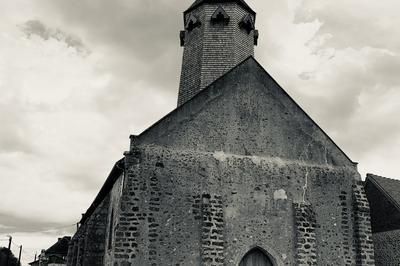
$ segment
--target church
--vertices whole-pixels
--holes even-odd
[[[186,266],[197,265],[268,266],[301,265],[399,265],[400,215],[400,186],[398,181],[389,182],[388,188],[398,187],[388,192],[381,187],[390,179],[370,175],[364,183],[354,163],[280,86],[254,58],[254,48],[258,42],[259,33],[255,26],[256,12],[243,0],[196,0],[184,13],[184,29],[179,34],[183,56],[177,108],[139,135],[130,137],[130,146],[122,159],[116,162],[100,191],[82,218],[69,246],[67,263],[71,266],[81,265],[88,266],[107,265],[112,266],[145,265]],[[382,209],[391,208],[382,221]],[[379,249],[374,249],[374,241],[379,241]]]

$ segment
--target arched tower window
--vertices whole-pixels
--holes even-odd
[[[252,249],[242,258],[242,259],[239,265],[240,266],[272,266],[274,265],[270,258],[267,256],[263,250],[257,247]]]

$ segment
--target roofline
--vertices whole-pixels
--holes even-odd
[[[199,6],[205,3],[216,3],[223,2],[221,3],[228,2],[236,2],[241,6],[247,10],[255,16],[256,16],[256,12],[246,3],[241,1],[235,0],[221,0],[215,1],[209,0],[205,0],[203,1],[202,1],[197,4],[191,6],[186,10],[182,13],[185,15],[189,12],[195,9]]]
[[[314,119],[310,117],[306,111],[287,93],[285,89],[283,89],[281,85],[271,76],[259,62],[252,56],[249,57],[253,57],[253,58],[255,61],[267,75],[271,78],[293,103],[311,120],[317,127],[336,147],[356,168],[358,164],[358,162],[354,162],[336,143],[319,125]]]
[[[396,208],[400,211],[400,204],[384,189],[374,177],[378,177],[387,179],[391,179],[382,176],[378,176],[373,174],[367,173],[365,184],[369,181],[375,185],[378,190],[382,192]]]
[[[275,82],[278,86],[288,97],[317,127],[338,149],[353,165],[357,168],[358,163],[351,160],[350,158],[333,140],[307,113],[280,85],[265,69],[254,57],[251,55],[245,59],[237,65],[221,76],[205,88],[201,90],[196,94],[188,100],[176,108],[160,119],[137,136],[139,138],[144,135],[161,122],[165,119],[171,116],[176,112],[182,108],[195,98],[196,96],[206,92],[208,88],[212,86],[220,80],[250,59],[252,58],[263,71]]]
[[[108,194],[119,177],[124,171],[124,167],[125,161],[123,157],[122,159],[121,159],[115,163],[110,173],[93,202],[90,206],[86,212],[82,217],[79,223],[83,225],[86,221],[93,213],[96,209],[101,203]]]

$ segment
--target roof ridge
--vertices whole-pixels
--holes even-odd
[[[395,199],[392,196],[375,178],[376,177],[399,182],[400,185],[400,180],[389,178],[377,175],[371,174],[368,173],[366,179],[366,183],[369,179],[373,184],[375,184],[378,189],[379,190],[385,195],[396,208],[400,211],[400,203]]]
[[[196,96],[206,93],[208,89],[234,71],[239,68],[247,62],[253,60],[260,68],[263,72],[271,78],[271,79],[283,92],[300,110],[327,138],[343,155],[347,158],[349,162],[353,164],[353,166],[357,168],[358,163],[353,161],[340,147],[319,125],[304,109],[300,104],[295,101],[293,97],[289,95],[286,91],[267,71],[254,57],[255,56],[250,55],[245,59],[225,73],[203,89],[198,92],[184,103],[168,113],[138,135],[139,138],[143,136],[153,128],[166,119],[171,116],[175,113],[182,109],[196,98]]]
[[[239,67],[252,58],[254,61],[258,63],[254,56],[250,55],[245,59],[241,62],[226,72],[226,73],[219,77],[211,83],[204,88],[198,92],[185,102],[174,109],[162,117],[157,121],[143,131],[138,135],[139,138],[144,135],[149,131],[168,117],[172,115],[185,106],[189,104],[196,96],[206,92],[209,87],[211,87],[220,80],[222,79],[228,74],[232,72]]]
[[[371,173],[367,173],[367,177],[370,176],[373,178],[374,177],[382,178],[385,179],[393,181],[396,181],[400,183],[400,180],[398,179],[386,177],[378,175],[373,174]]]

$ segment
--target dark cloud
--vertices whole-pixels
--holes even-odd
[[[63,26],[75,31],[82,33],[92,48],[102,50],[106,55],[107,64],[104,71],[112,69],[114,75],[118,75],[120,79],[135,80],[145,80],[149,86],[156,86],[168,90],[173,90],[177,89],[180,67],[181,49],[179,45],[178,33],[182,23],[181,13],[189,2],[175,1],[131,1],[119,0],[110,2],[102,0],[95,3],[89,0],[73,1],[62,0],[60,1],[46,1],[44,5],[52,12],[58,14]]]
[[[59,29],[50,28],[44,25],[41,21],[37,20],[30,20],[19,26],[29,39],[33,36],[38,36],[44,40],[48,40],[52,38],[58,41],[64,42],[67,46],[75,49],[83,55],[87,55],[91,52],[85,46],[79,37],[75,36],[76,35],[69,34]]]
[[[61,230],[70,229],[68,230],[74,229],[74,222],[72,221],[61,224],[59,223],[50,222],[36,221],[32,219],[28,219],[23,217],[19,217],[14,215],[10,213],[0,213],[0,235],[7,234],[11,234],[17,232],[21,233],[22,231],[27,233],[32,232],[45,232]]]

